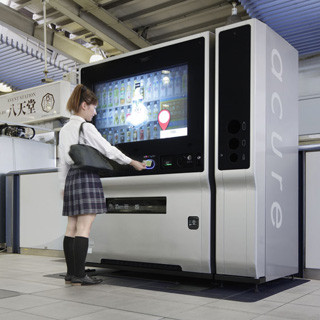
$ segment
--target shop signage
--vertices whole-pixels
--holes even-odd
[[[48,84],[0,96],[0,121],[6,122],[23,123],[28,123],[51,120],[56,118],[65,117],[69,117],[70,115],[66,110],[66,104],[73,88],[69,82],[65,81],[60,81]]]

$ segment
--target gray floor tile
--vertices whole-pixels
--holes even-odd
[[[49,290],[58,288],[58,286],[49,285],[43,284],[37,282],[27,281],[16,279],[10,279],[0,278],[1,284],[1,289],[3,289],[11,291],[15,291],[21,293],[32,293]]]
[[[5,313],[12,312],[12,310],[4,308],[0,308],[0,315]]]
[[[107,307],[114,308],[121,308],[125,305],[132,303],[139,302],[144,299],[132,295],[126,296],[120,294],[114,294],[102,291],[98,289],[99,285],[95,286],[89,287],[69,287],[37,293],[38,296],[51,297],[49,298],[59,299],[81,303],[85,303],[97,306]]]
[[[0,314],[0,320],[47,320],[51,319],[52,320],[52,318],[47,317],[43,316],[39,316],[30,314],[27,314],[23,312],[17,311],[13,311],[8,313],[2,314]]]
[[[0,254],[1,264],[1,270],[7,271],[0,274],[0,320],[45,320],[50,319],[87,320],[109,319],[114,320],[222,320],[243,319],[266,320],[309,319],[320,320],[320,280],[309,281],[302,279],[292,281],[288,279],[283,279],[260,286],[260,293],[254,293],[254,287],[246,284],[240,285],[225,283],[224,287],[218,287],[215,283],[194,282],[177,278],[158,277],[113,271],[108,271],[97,269],[98,276],[105,280],[101,285],[86,287],[74,287],[64,284],[64,279],[58,275],[65,273],[65,262],[59,258],[43,257],[9,254]]]
[[[315,295],[320,295],[320,290],[317,290],[313,292],[311,293]]]
[[[320,307],[320,297],[319,295],[309,294],[310,295],[306,295],[298,299],[293,302],[295,304],[307,305],[311,306]]]
[[[38,307],[30,308],[24,310],[24,313],[41,316],[48,316],[54,319],[67,319],[96,312],[101,310],[104,308],[86,304],[82,304],[68,301],[60,301],[60,302]]]
[[[266,315],[262,315],[256,318],[253,319],[255,320],[287,320],[288,318],[279,317],[275,316]]]
[[[320,307],[316,307],[301,305],[291,304],[291,303],[285,305],[270,312],[266,315],[279,317],[284,319],[305,320],[319,320],[320,318]]]
[[[137,313],[129,312],[121,310],[110,309],[106,309],[106,310],[101,311],[90,314],[70,319],[71,320],[104,320],[108,319],[117,320],[159,320],[164,318],[160,317],[148,315]]]
[[[129,295],[133,295],[136,297],[147,298],[151,298],[159,300],[189,303],[196,305],[203,305],[208,303],[213,302],[214,298],[191,295],[173,292],[169,292],[157,291],[149,289],[149,290],[138,288],[123,288],[119,289],[113,289],[112,294]]]
[[[201,307],[197,307],[187,311],[176,314],[170,318],[181,320],[197,320],[195,319],[204,320],[248,320],[256,318],[258,315],[254,313],[244,312],[240,311],[228,310],[217,308],[202,306]]]
[[[64,282],[64,277],[56,278],[47,277],[47,272],[43,273],[37,273],[35,274],[30,272],[27,276],[20,274],[14,276],[14,279],[23,281],[25,280],[39,283],[51,285],[62,287],[64,287],[65,283]],[[61,274],[64,274],[64,272],[61,272]],[[10,276],[7,277],[10,278]]]
[[[141,298],[140,301],[136,301],[128,304],[124,304],[120,309],[139,313],[165,317],[171,317],[182,312],[193,309],[198,306],[188,303],[176,302],[172,301],[168,301],[153,299],[152,298],[146,299]]]
[[[282,303],[272,301],[268,301],[264,300],[252,302],[243,302],[228,300],[221,300],[205,305],[208,307],[212,307],[216,309],[219,308],[238,311],[254,313],[259,314],[264,314],[277,308],[278,308],[284,304]]]
[[[297,293],[291,293],[284,291],[286,292],[280,292],[282,293],[275,294],[263,300],[270,301],[285,303],[292,302],[298,299],[305,294]]]
[[[28,308],[39,306],[47,305],[47,304],[59,302],[58,300],[54,299],[41,297],[30,295],[18,295],[20,296],[3,299],[0,300],[0,307],[7,308],[13,310],[22,310]]]

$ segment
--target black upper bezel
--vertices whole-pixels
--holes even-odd
[[[81,70],[81,82],[93,91],[95,84],[136,75],[185,64],[188,66],[188,108],[187,112],[188,116],[188,136],[152,140],[118,144],[116,146],[123,152],[132,158],[139,159],[146,155],[153,155],[156,157],[162,155],[168,155],[172,156],[190,153],[203,155],[204,148],[204,67],[205,41],[204,36],[191,40],[127,56],[121,58],[90,66],[83,67]],[[185,171],[203,171],[203,166],[201,170],[189,168]],[[178,168],[178,172],[182,172]]]

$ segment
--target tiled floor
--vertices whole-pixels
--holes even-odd
[[[258,294],[251,285],[225,283],[223,287],[211,282],[205,281],[168,277],[145,275],[101,269],[97,271],[97,277],[104,279],[102,284],[90,287],[73,287],[65,284],[61,276],[65,271],[65,266],[62,259],[49,257],[0,253],[0,320],[37,320],[52,319],[97,320],[103,319],[118,320],[156,320],[161,319],[198,320],[217,319],[230,320],[255,319],[259,320],[306,319],[320,320],[320,280],[294,279],[282,279],[261,285]]]

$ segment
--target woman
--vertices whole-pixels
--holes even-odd
[[[77,169],[70,167],[73,163],[68,153],[72,144],[77,144],[79,137],[79,129],[82,122],[91,121],[96,114],[96,108],[98,100],[94,93],[79,83],[75,88],[70,97],[67,103],[67,109],[72,115],[69,122],[61,129],[59,137],[60,177],[63,193],[63,215],[68,217],[68,222],[63,244],[65,257],[67,266],[67,274],[64,281],[73,285],[92,285],[102,282],[100,280],[92,278],[85,274],[85,261],[88,249],[88,240],[92,223],[93,223],[96,214],[106,213],[106,208],[105,199],[102,186],[99,175],[91,171]],[[101,136],[93,124],[87,123],[83,126],[83,136],[85,143],[97,149],[109,158],[123,165],[130,165],[139,171],[145,169],[145,164],[131,159],[125,155]]]

